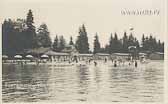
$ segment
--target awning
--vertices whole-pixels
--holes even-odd
[[[67,53],[57,52],[51,51],[49,51],[45,53],[45,55],[54,56],[69,56],[69,54]]]

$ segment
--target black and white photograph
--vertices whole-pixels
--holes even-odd
[[[168,47],[165,46],[167,37],[165,31],[165,18],[166,14],[165,3],[166,0],[1,0],[0,9],[1,44],[1,59],[2,90],[2,103],[78,103],[76,104],[84,103],[88,104],[97,103],[134,103],[150,103],[163,104],[165,101],[165,56],[166,58],[165,52]]]

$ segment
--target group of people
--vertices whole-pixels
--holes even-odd
[[[130,66],[135,65],[133,66],[138,67],[138,63],[137,60],[130,60],[132,61],[128,60],[129,61],[121,60],[111,60],[112,63],[114,67],[117,67],[123,65],[121,66],[127,65]],[[98,64],[97,60],[89,59],[88,61],[89,65],[93,60],[94,66],[95,66],[99,65]],[[108,63],[106,62],[108,61],[106,57],[104,60],[104,63]],[[128,64],[126,64],[126,63],[127,63]]]

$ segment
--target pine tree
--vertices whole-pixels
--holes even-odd
[[[76,47],[80,54],[81,53],[89,53],[89,46],[87,34],[84,24],[83,24],[81,28],[79,28],[79,36],[77,37],[76,46]]]
[[[162,44],[160,40],[158,40],[158,46],[157,44],[158,48],[157,51],[160,52],[162,51]]]
[[[134,38],[132,34],[132,32],[129,36],[128,41],[128,46],[134,46]]]
[[[145,39],[145,44],[144,45],[145,51],[149,51],[149,39],[147,35]]]
[[[145,51],[145,40],[146,42],[145,38],[144,34],[143,34],[141,42],[142,42],[142,45],[141,43],[142,47],[141,51]]]
[[[124,32],[123,41],[123,45],[122,43],[123,47],[123,52],[128,52],[128,37],[126,32]]]
[[[116,53],[121,51],[122,45],[121,41],[119,40],[118,39],[117,33],[114,34],[113,46],[114,48],[113,47],[113,52],[115,52]]]
[[[27,15],[26,21],[27,29],[25,34],[24,34],[26,39],[26,41],[25,39],[26,44],[25,48],[33,48],[37,47],[36,34],[35,30],[35,26],[33,25],[34,21],[32,10],[29,10],[28,14]]]
[[[111,34],[110,41],[109,42],[109,46],[106,46],[106,49],[108,49],[108,53],[113,53],[114,47],[114,42],[112,41],[114,41],[112,33]]]
[[[96,33],[94,41],[94,54],[100,52],[101,50],[99,39],[97,33]]]
[[[54,40],[53,47],[54,52],[55,51],[59,51],[58,46],[59,48],[59,42],[57,34]]]
[[[161,48],[160,52],[164,53],[164,42],[162,42],[161,47]]]
[[[63,36],[60,36],[59,41],[59,46],[58,47],[59,51],[61,51],[65,48],[66,42]]]
[[[69,45],[74,45],[72,36],[71,35]]]
[[[154,50],[153,38],[151,34],[150,36],[149,39],[149,43],[148,47],[149,45],[149,50],[153,52]]]
[[[48,30],[48,28],[46,24],[41,24],[37,31],[37,41],[39,46],[44,47],[51,47],[51,43],[52,44],[50,36],[49,37],[50,34]]]
[[[27,15],[26,23],[28,28],[30,29],[34,29],[34,24],[33,26],[34,20],[33,14],[31,9],[30,9]]]

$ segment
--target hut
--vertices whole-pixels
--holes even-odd
[[[35,57],[40,58],[41,56],[42,55],[46,52],[52,49],[48,48],[40,47],[41,48],[37,48],[26,50],[25,49],[25,54],[29,55],[33,55]]]
[[[104,53],[97,53],[94,55],[94,59],[99,60],[111,59],[110,58],[110,54]]]
[[[51,51],[47,51],[47,52],[43,54],[50,56],[48,57],[53,61],[65,61],[70,60],[70,55],[68,53],[58,52],[57,52],[50,50]]]
[[[158,52],[154,52],[150,54],[149,55],[149,59],[154,60],[164,60],[164,53]]]
[[[77,50],[74,45],[66,45],[65,48],[60,52],[67,53],[71,56],[78,56],[79,52]]]
[[[88,60],[93,58],[93,54],[78,54],[79,61],[80,60]]]
[[[124,60],[128,60],[130,58],[130,54],[128,53],[112,53],[111,56],[112,59],[114,59],[121,60],[119,59]]]

